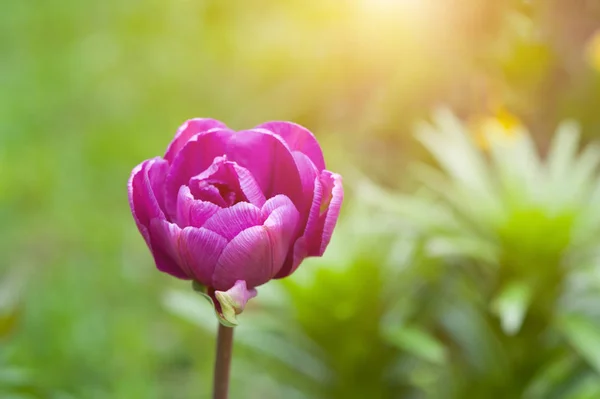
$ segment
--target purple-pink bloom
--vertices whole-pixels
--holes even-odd
[[[269,122],[249,130],[234,132],[221,122],[213,119],[192,119],[183,124],[163,156],[144,161],[133,170],[128,185],[129,203],[138,228],[150,249],[158,269],[175,277],[192,280],[204,286],[218,313],[223,317],[223,298],[234,306],[236,313],[240,313],[247,300],[256,294],[255,288],[274,278],[282,278],[294,272],[305,257],[322,256],[329,242],[338,217],[343,197],[342,176],[326,170],[322,151],[313,134],[302,126],[288,122]]]

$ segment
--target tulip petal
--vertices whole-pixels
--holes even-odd
[[[195,200],[194,196],[192,195],[188,186],[181,186],[178,195],[177,204],[177,208],[175,221],[182,229],[190,225],[190,210]]]
[[[302,260],[308,256],[308,248],[307,237],[319,237],[318,226],[319,228],[319,219],[321,203],[323,195],[323,186],[319,175],[314,180],[314,191],[312,199],[312,202],[307,220],[305,229],[301,237],[295,242],[292,255],[287,258],[285,263],[276,276],[276,278],[281,278],[290,275],[295,271],[302,261]]]
[[[167,163],[163,160],[157,160],[148,170],[148,177],[152,191],[160,208],[163,213],[165,212],[165,189],[166,177],[168,173],[168,167]]]
[[[204,202],[208,202],[213,204],[220,208],[224,208],[227,207],[227,204],[221,195],[221,194],[217,187],[211,185],[201,184],[199,185],[192,185],[191,190],[194,197]]]
[[[262,128],[237,132],[229,142],[227,149],[228,158],[248,170],[253,176],[267,199],[278,194],[283,194],[289,197],[297,206],[302,207],[305,201],[302,195],[301,180],[293,156],[284,141],[278,136]]]
[[[235,202],[246,201],[260,207],[265,203],[266,199],[256,181],[250,172],[246,169],[227,159],[227,157],[216,157],[208,169],[191,178],[189,183],[193,194],[198,198],[206,197],[206,200],[216,203],[223,207],[229,206],[215,188],[216,194],[222,199],[214,198],[214,194],[209,191],[215,183],[228,188],[234,195]]]
[[[176,155],[191,138],[196,135],[205,133],[210,130],[216,128],[226,129],[227,127],[224,123],[214,119],[204,118],[195,118],[185,122],[178,130],[173,140],[170,144],[165,154],[164,159],[171,163],[174,159]]]
[[[181,229],[175,224],[170,223],[163,219],[152,219],[149,226],[150,248],[154,258],[158,270],[181,279],[191,279],[190,275],[185,269],[180,266],[182,264],[178,248],[181,234]]]
[[[304,259],[308,257],[306,238],[304,235],[297,240],[294,244],[293,250],[289,253],[282,267],[279,271],[274,278],[279,279],[291,275],[300,265]]]
[[[291,246],[298,234],[298,230],[300,215],[298,211],[290,199],[282,195],[279,195],[268,200],[262,210],[264,215],[268,215],[264,225],[268,233],[272,250],[272,263],[271,278],[273,278],[280,270],[284,264],[289,252],[291,252]]]
[[[246,281],[240,280],[235,282],[233,287],[226,291],[215,291],[214,295],[218,302],[220,309],[220,311],[216,309],[221,322],[230,327],[236,326],[238,324],[236,316],[242,313],[249,299],[253,298],[258,294],[255,288],[247,289]]]
[[[164,214],[161,208],[159,198],[162,202],[163,196],[161,195],[168,166],[166,162],[159,158],[155,158],[145,161],[134,168],[130,177],[128,184],[128,196],[131,209],[133,216],[140,231],[144,237],[147,243],[149,243],[148,230],[151,218],[164,218]]]
[[[168,214],[172,218],[176,217],[177,198],[180,187],[187,184],[192,177],[199,174],[208,168],[216,157],[221,156],[226,153],[227,143],[234,132],[224,129],[213,129],[204,133],[191,137],[175,156],[171,164],[170,170],[166,178],[165,207]]]
[[[247,169],[240,166],[232,162],[233,167],[237,175],[239,181],[239,185],[241,190],[249,202],[257,207],[261,207],[265,204],[266,200],[265,196],[251,172]]]
[[[188,186],[182,186],[179,191],[177,209],[177,215],[176,222],[182,229],[189,226],[200,227],[213,215],[222,208],[212,202],[197,200],[192,195]]]
[[[304,207],[299,209],[301,216],[301,222],[304,226],[308,219],[314,194],[315,178],[319,176],[319,173],[316,167],[310,159],[304,154],[300,152],[294,152],[293,156],[297,166],[301,180],[303,196],[305,200]]]
[[[179,250],[182,262],[182,266],[189,274],[192,278],[205,285],[211,285],[216,264],[223,251],[227,244],[227,240],[218,234],[205,228],[187,227],[182,231],[179,246]]]
[[[224,208],[219,210],[204,223],[203,227],[212,231],[220,235],[228,240],[231,240],[244,230],[253,226],[261,225],[265,219],[260,209],[250,203],[244,202],[240,202],[228,208]]]
[[[272,257],[271,242],[267,229],[261,225],[248,228],[243,231],[227,244],[217,263],[213,277],[213,287],[217,290],[227,290],[238,280],[245,280],[249,287],[255,287],[265,283],[270,280],[272,268]]]
[[[315,187],[312,205],[304,233],[294,244],[293,256],[288,256],[284,265],[275,277],[281,278],[292,274],[306,257],[313,256],[322,256],[326,248],[329,243],[336,223],[338,218],[344,195],[341,176],[325,170],[321,174],[315,181]]]
[[[325,169],[325,162],[321,148],[312,132],[300,125],[291,122],[279,121],[273,121],[259,125],[258,128],[264,128],[274,133],[282,138],[287,144],[292,152],[298,151],[308,156],[320,172]]]
[[[342,179],[340,175],[327,171],[323,171],[320,178],[323,188],[323,194],[321,198],[321,203],[319,207],[319,216],[314,228],[307,237],[308,253],[309,256],[322,256],[330,240],[339,215],[344,194],[342,183]]]
[[[208,219],[214,215],[221,208],[209,202],[196,201],[190,210],[190,225],[194,227],[202,227]]]

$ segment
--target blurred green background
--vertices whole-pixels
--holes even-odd
[[[329,168],[344,175],[347,197],[336,233],[325,258],[308,260],[291,278],[264,285],[241,318],[233,367],[232,398],[600,398],[600,148],[593,143],[600,133],[600,2],[596,0],[254,0],[103,1],[99,2],[6,0],[0,18],[0,398],[209,398],[216,322],[206,301],[193,294],[189,285],[157,272],[131,217],[125,187],[131,169],[142,160],[162,154],[180,123],[191,117],[214,117],[239,130],[272,119],[293,120],[313,130],[323,145]]]

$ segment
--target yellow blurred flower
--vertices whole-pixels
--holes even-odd
[[[598,30],[592,36],[588,42],[586,48],[586,53],[587,59],[591,66],[600,73],[600,30]]]
[[[492,143],[501,143],[512,142],[520,136],[523,126],[519,118],[514,115],[503,108],[499,108],[496,112],[490,115],[475,115],[468,120],[468,126],[473,135],[475,143],[483,150],[489,150]]]

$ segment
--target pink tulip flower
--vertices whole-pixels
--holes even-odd
[[[344,195],[341,176],[326,170],[322,151],[313,134],[304,127],[288,122],[268,122],[253,129],[234,132],[221,122],[211,119],[191,119],[181,126],[163,157],[146,160],[133,169],[128,185],[129,203],[137,226],[151,251],[158,269],[177,278],[192,280],[212,301],[221,322],[227,325],[237,325],[235,316],[241,312],[249,299],[256,295],[255,288],[275,278],[286,277],[295,271],[306,257],[322,256],[330,240],[337,220]]]

